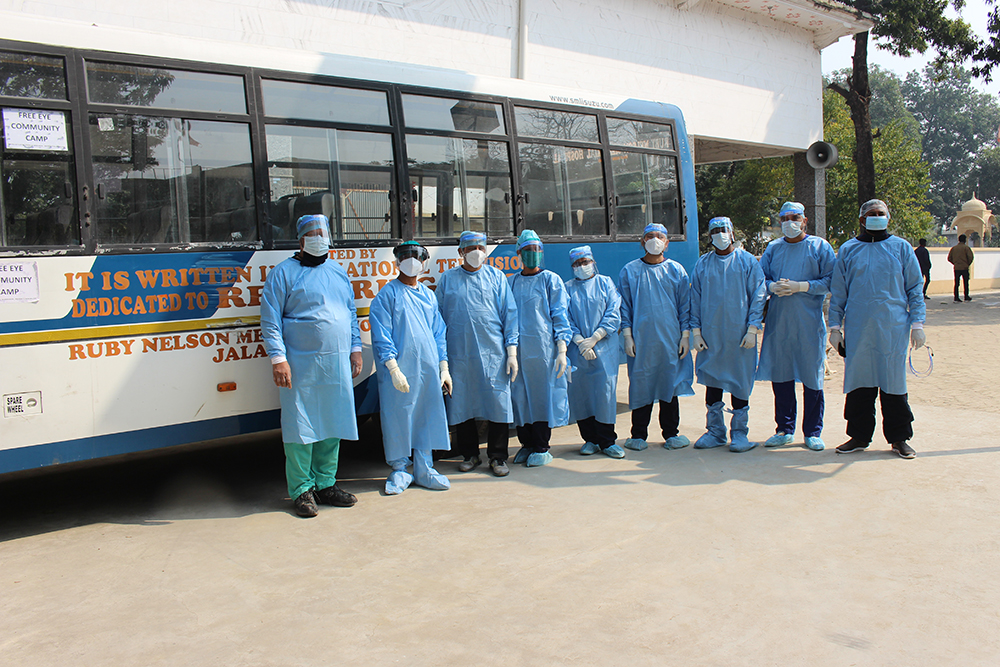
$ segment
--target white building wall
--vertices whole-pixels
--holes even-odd
[[[689,133],[699,137],[801,149],[822,136],[821,57],[808,31],[705,0],[688,11],[650,0],[524,0],[527,9],[528,35],[526,79],[533,82],[604,94],[676,103],[685,112]],[[239,3],[222,0],[0,0],[0,38],[120,51],[356,76],[328,58],[328,54],[441,68],[440,86],[448,87],[449,72],[510,79],[516,68],[518,0],[245,0]]]

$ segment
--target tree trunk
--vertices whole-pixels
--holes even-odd
[[[846,89],[835,83],[828,86],[844,98],[851,112],[851,117],[854,125],[856,142],[853,158],[856,166],[858,203],[861,204],[876,197],[876,190],[873,151],[873,140],[870,113],[871,92],[868,78],[867,58],[868,32],[854,34],[855,52],[853,58],[853,70]]]

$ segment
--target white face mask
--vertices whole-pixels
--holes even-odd
[[[399,268],[402,273],[410,277],[418,276],[423,270],[423,263],[417,259],[412,257],[401,261],[399,264]]]
[[[464,255],[466,264],[473,268],[479,268],[483,263],[486,257],[486,253],[484,251],[476,249],[468,252]]]
[[[786,238],[796,238],[802,233],[802,221],[786,220],[781,222],[782,232]]]
[[[573,272],[575,277],[580,280],[586,280],[592,277],[595,272],[595,267],[593,263],[589,263],[581,266],[573,267]]]
[[[868,231],[881,231],[887,229],[888,221],[889,220],[887,216],[871,216],[865,218],[865,226]]]
[[[308,254],[316,257],[320,257],[328,253],[329,245],[329,240],[324,236],[305,236],[304,239],[303,251]]]
[[[644,241],[644,247],[647,253],[651,255],[658,255],[662,254],[666,246],[666,242],[662,239],[654,237]]]
[[[729,232],[722,232],[722,233],[711,234],[712,243],[718,250],[726,250],[731,244],[731,238]]]

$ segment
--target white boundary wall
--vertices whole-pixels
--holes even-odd
[[[1000,248],[973,248],[975,259],[970,270],[970,289],[979,290],[1000,288]],[[931,284],[928,290],[929,294],[953,294],[954,278],[954,272],[953,267],[947,260],[948,253],[951,248],[929,248],[931,261]]]

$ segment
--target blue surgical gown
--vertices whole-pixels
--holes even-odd
[[[475,271],[468,271],[460,266],[447,271],[440,277],[435,292],[441,314],[447,327],[448,354],[454,389],[452,395],[446,399],[449,424],[459,424],[473,418],[506,424],[513,421],[509,378],[506,372],[506,347],[518,344],[517,310],[509,284],[503,272],[489,265],[484,265]]]
[[[682,331],[689,329],[690,289],[688,275],[680,263],[667,259],[658,264],[648,264],[639,258],[626,264],[620,272],[618,286],[622,300],[621,310],[622,328],[631,328],[637,355],[626,358],[629,377],[629,406],[632,411],[658,401],[670,402],[675,397],[693,395],[693,372],[690,354],[678,360],[678,351]]]
[[[331,438],[358,439],[350,355],[352,348],[360,349],[361,342],[352,287],[345,271],[338,263],[328,260],[315,267],[302,266],[296,259],[288,258],[273,268],[267,276],[262,294],[261,309],[262,342],[269,357],[284,355],[291,369],[291,388],[278,388],[281,411],[282,440],[286,443],[308,444]]]
[[[749,399],[753,387],[757,358],[757,347],[746,349],[739,347],[750,325],[760,328],[765,298],[765,278],[759,262],[748,252],[738,248],[726,255],[720,255],[713,250],[701,256],[694,267],[692,278],[690,327],[699,329],[708,349],[697,353],[696,368],[698,383],[708,387],[720,388],[743,400]]]
[[[515,274],[509,278],[511,289],[517,306],[519,337],[518,352],[519,372],[515,381],[511,383],[514,426],[546,421],[551,429],[568,424],[569,416],[567,389],[568,372],[558,378],[555,360],[557,355],[556,341],[561,340],[569,344],[571,336],[567,313],[568,299],[562,280],[553,272],[544,270],[534,275]]]
[[[840,247],[831,285],[830,326],[842,325],[846,351],[844,393],[863,387],[877,387],[886,393],[899,395],[907,393],[905,369],[910,327],[914,323],[922,323],[926,317],[922,289],[922,276],[917,259],[909,242],[894,236],[890,236],[880,241],[866,242],[853,238]]]
[[[387,462],[410,456],[413,450],[449,450],[450,446],[446,413],[440,378],[439,362],[447,359],[446,326],[440,314],[434,294],[422,284],[412,287],[393,279],[380,290],[371,304],[369,318],[377,372],[384,449]],[[409,385],[409,393],[397,391],[385,365],[391,358],[396,360]]]
[[[574,343],[569,346],[569,364],[574,367],[572,382],[568,386],[570,419],[575,422],[591,417],[604,424],[614,424],[617,416],[617,400],[616,395],[619,366],[619,349],[617,332],[621,323],[621,298],[611,277],[598,274],[587,280],[571,279],[565,283],[569,299],[568,315],[572,335],[588,338],[600,327],[608,334],[598,342],[593,349],[597,356],[594,360],[585,360]]]
[[[815,391],[823,390],[826,341],[826,327],[823,314],[823,302],[829,289],[836,257],[831,245],[824,239],[808,235],[798,242],[792,244],[782,237],[769,243],[760,260],[767,292],[772,284],[782,279],[809,283],[809,290],[785,296],[770,295],[756,379],[778,383],[796,381]]]

